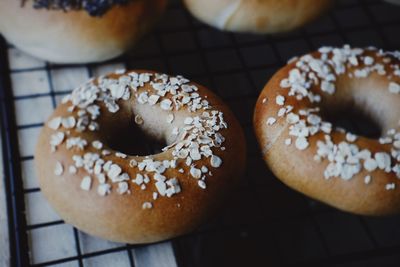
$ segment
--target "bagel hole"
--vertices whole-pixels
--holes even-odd
[[[381,125],[370,116],[361,109],[355,106],[350,107],[346,107],[340,110],[327,110],[323,111],[323,114],[326,119],[333,124],[334,127],[338,127],[342,128],[351,133],[373,139],[377,139],[381,136],[382,130]]]
[[[157,154],[161,152],[163,148],[167,146],[165,140],[159,140],[153,136],[150,135],[133,122],[128,125],[123,125],[114,131],[107,139],[107,143],[112,149],[123,153],[128,155],[135,156],[143,156]]]

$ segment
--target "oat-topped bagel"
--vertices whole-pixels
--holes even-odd
[[[295,59],[276,73],[268,83],[260,95],[255,109],[254,120],[255,131],[266,162],[279,179],[294,189],[340,209],[360,214],[379,215],[400,212],[400,59],[400,52],[386,52],[372,48],[362,49],[345,46],[341,48],[322,47],[318,51]],[[356,108],[372,118],[382,128],[382,137],[375,139],[355,135],[342,129],[336,129],[326,119],[328,114],[332,116],[350,108]]]
[[[42,131],[37,146],[35,159],[41,190],[55,209],[65,221],[88,233],[114,241],[133,243],[155,242],[188,232],[194,229],[220,206],[227,195],[233,189],[244,170],[246,150],[244,136],[241,128],[234,116],[224,103],[205,87],[195,84],[180,76],[174,77],[149,71],[118,72],[94,79],[75,90],[64,99],[49,119]],[[145,156],[127,155],[113,148],[116,139],[121,144],[146,142],[133,134],[125,134],[133,123],[147,135],[167,145],[161,153]]]
[[[133,45],[156,21],[165,9],[168,0],[78,0],[0,0],[0,33],[11,43],[20,49],[36,57],[58,63],[79,63],[103,61],[120,55]]]

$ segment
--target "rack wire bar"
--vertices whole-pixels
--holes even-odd
[[[7,203],[12,266],[161,266],[166,267],[233,266],[400,266],[400,216],[373,218],[352,215],[335,210],[289,189],[277,180],[265,165],[259,153],[251,123],[254,105],[259,93],[270,77],[292,57],[309,52],[322,45],[340,46],[346,43],[356,46],[374,45],[387,50],[400,49],[400,8],[378,0],[338,0],[336,7],[317,21],[295,32],[276,35],[255,35],[220,32],[197,21],[184,9],[180,1],[172,0],[166,13],[156,30],[147,36],[130,53],[107,62],[81,65],[55,65],[35,59],[6,44],[4,40],[0,39],[0,119]],[[52,210],[41,194],[33,169],[33,149],[36,138],[44,121],[63,97],[81,82],[117,68],[138,69],[151,69],[172,74],[181,74],[212,89],[226,101],[238,118],[245,131],[248,147],[248,167],[239,191],[231,198],[230,205],[213,219],[194,232],[172,240],[152,245],[131,245],[112,243],[87,235],[68,225]],[[357,132],[365,132],[365,125],[356,121],[346,125]]]

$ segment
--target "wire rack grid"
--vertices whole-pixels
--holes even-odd
[[[255,102],[260,91],[273,73],[292,57],[312,51],[322,45],[341,45],[348,43],[354,46],[375,46],[393,50],[400,46],[400,8],[377,0],[363,1],[338,1],[334,9],[315,22],[295,32],[273,36],[238,34],[217,31],[193,19],[178,1],[172,1],[165,15],[156,30],[139,43],[130,53],[109,62],[83,65],[55,65],[32,58],[2,41],[0,49],[0,111],[9,218],[12,259],[15,266],[163,266],[268,266],[391,266],[398,266],[400,262],[400,217],[380,218],[370,218],[352,215],[335,210],[301,195],[285,187],[270,173],[261,159],[252,129],[251,120]],[[248,148],[248,167],[240,189],[231,200],[232,204],[224,210],[214,219],[193,233],[165,243],[147,246],[136,246],[112,243],[89,236],[66,224],[54,213],[41,194],[33,169],[33,151],[36,139],[44,121],[64,95],[89,77],[115,70],[115,68],[150,69],[173,74],[181,74],[214,90],[227,102],[239,119],[246,133]],[[352,125],[348,126],[359,130],[363,125]],[[161,254],[164,262],[154,262]]]

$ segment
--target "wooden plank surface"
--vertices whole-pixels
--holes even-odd
[[[0,266],[9,266],[9,248],[8,229],[7,210],[6,206],[6,202],[4,182],[4,177],[3,162],[2,153],[0,153],[0,209]],[[0,151],[2,151],[2,146],[0,141]]]
[[[157,244],[136,248],[133,252],[134,256],[135,266],[140,267],[177,267],[177,264],[171,242],[166,242]]]

